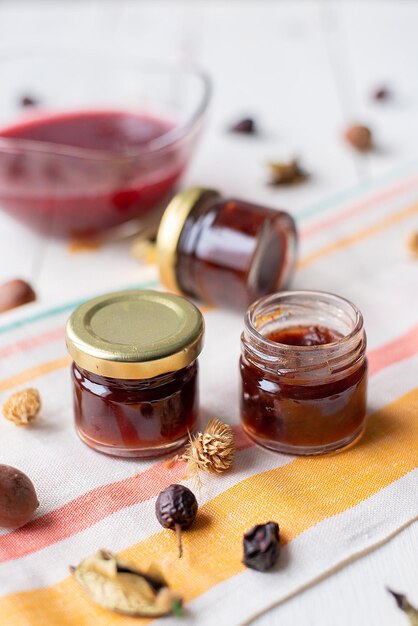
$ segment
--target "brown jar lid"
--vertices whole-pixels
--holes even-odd
[[[66,328],[66,341],[68,350],[74,361],[83,369],[107,377],[125,379],[146,379],[184,368],[197,358],[202,348],[204,329],[204,322],[202,314],[191,302],[181,296],[148,290],[132,290],[112,293],[92,299],[78,307],[69,318]]]
[[[175,291],[181,291],[178,281],[176,272],[178,243],[185,223],[192,210],[201,200],[205,200],[212,197],[219,197],[219,193],[214,190],[196,187],[182,191],[175,195],[167,207],[162,217],[157,236],[157,255],[161,282],[169,289]]]

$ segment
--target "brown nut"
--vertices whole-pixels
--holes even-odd
[[[39,504],[33,483],[23,472],[16,468],[6,465],[0,464],[0,527],[9,528],[18,528],[26,524],[31,518]]]
[[[36,294],[30,285],[22,279],[14,279],[0,285],[0,313],[20,306],[36,300]]]
[[[372,147],[373,142],[372,133],[368,127],[360,125],[352,125],[346,129],[345,134],[345,139],[356,149],[362,152],[369,151]]]

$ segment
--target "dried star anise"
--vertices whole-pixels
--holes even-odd
[[[270,176],[269,184],[274,186],[281,185],[287,185],[300,182],[307,178],[307,174],[300,166],[298,160],[294,159],[287,162],[269,162]]]
[[[279,556],[280,551],[279,534],[279,525],[274,522],[270,522],[255,526],[244,534],[243,547],[244,545],[244,556],[243,563],[248,567],[255,570],[263,572],[272,568],[275,564]]]

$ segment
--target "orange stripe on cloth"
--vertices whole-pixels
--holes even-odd
[[[418,214],[418,204],[414,204],[408,208],[386,217],[377,223],[355,233],[344,237],[325,246],[301,259],[296,267],[302,269],[310,265],[314,262],[321,258],[360,242],[376,234],[413,215]]]
[[[0,536],[0,562],[17,559],[45,548],[83,531],[114,513],[125,508],[145,501],[155,496],[172,482],[182,478],[185,470],[181,463],[168,470],[164,462],[156,465],[135,476],[92,489],[57,508],[35,519],[23,527],[9,532]],[[368,353],[369,367],[369,374],[373,375],[386,367],[412,356],[418,352],[418,325],[404,335],[381,347]],[[234,431],[237,451],[244,450],[254,445],[246,436],[239,426]]]
[[[282,467],[252,476],[235,485],[201,507],[195,525],[183,534],[184,554],[182,559],[177,558],[175,533],[163,531],[123,551],[122,555],[143,568],[154,562],[159,563],[171,585],[189,601],[242,571],[242,533],[254,524],[269,519],[275,519],[281,524],[284,545],[322,521],[352,508],[414,469],[417,463],[416,444],[418,436],[418,388],[371,416],[365,436],[357,445],[339,454],[317,457],[299,458]],[[132,619],[118,616],[97,607],[86,598],[70,576],[59,583],[46,588],[11,594],[0,599],[0,617],[3,623],[15,626],[89,626],[132,625]],[[144,619],[136,622],[143,625],[149,621]]]
[[[395,196],[400,192],[408,190],[417,186],[418,182],[418,177],[416,176],[397,184],[390,188],[379,192],[352,205],[343,211],[339,211],[331,216],[307,226],[299,228],[299,233],[302,238],[306,238],[331,227],[359,213],[363,213],[367,209],[387,200]]]
[[[185,463],[175,463],[170,469],[167,465],[167,461],[163,461],[136,475],[111,483],[97,487],[69,501],[63,505],[33,520],[21,528],[16,529],[0,536],[0,563],[10,560],[15,560],[66,539],[88,528],[109,516],[127,507],[139,504],[157,496],[160,492],[171,484],[184,478],[186,471]],[[240,427],[234,429],[234,438],[237,451],[242,451],[254,445]]]
[[[0,392],[7,391],[17,386],[25,384],[37,378],[39,378],[60,369],[68,367],[71,362],[70,357],[66,356],[61,358],[46,362],[7,378],[0,381]]]
[[[403,335],[368,353],[369,375],[375,374],[387,367],[401,361],[413,357],[418,351],[418,324]]]

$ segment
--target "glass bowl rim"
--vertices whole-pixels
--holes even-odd
[[[36,60],[52,61],[57,62],[60,58],[70,61],[79,61],[87,59],[91,62],[110,62],[113,66],[122,65],[147,74],[186,75],[193,76],[199,80],[203,88],[202,94],[193,112],[185,122],[171,129],[140,147],[117,152],[99,150],[43,141],[0,137],[0,151],[9,153],[25,151],[81,159],[103,161],[121,161],[153,156],[168,149],[188,136],[199,122],[207,109],[212,93],[212,82],[208,73],[194,64],[171,63],[163,61],[132,59],[127,60],[126,56],[116,55],[110,56],[102,52],[96,53],[89,51],[76,53],[67,49],[55,49],[43,48],[35,52],[29,49],[23,50],[3,50],[0,55],[0,67],[6,63],[26,59],[30,61]]]

